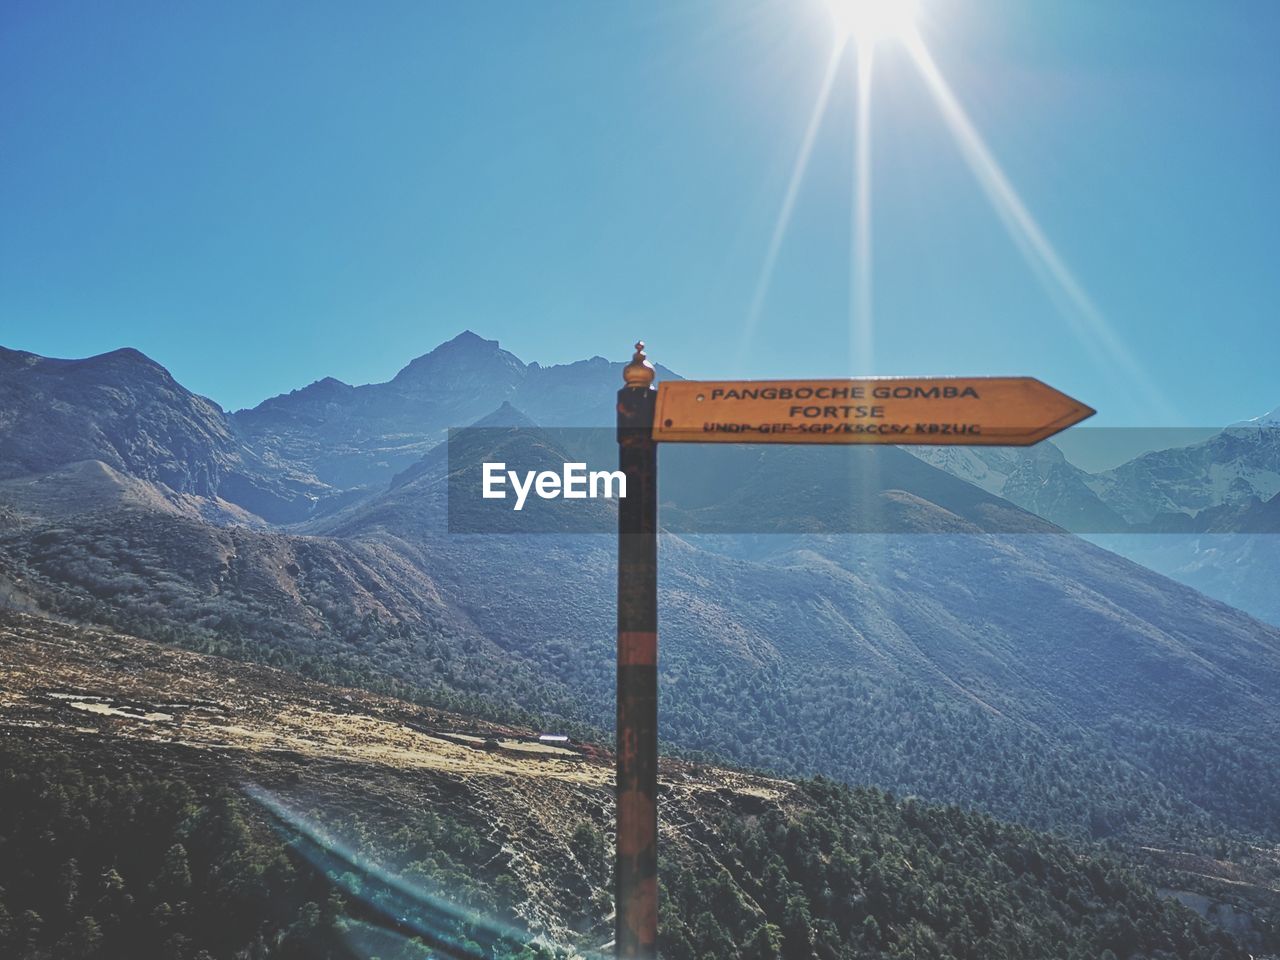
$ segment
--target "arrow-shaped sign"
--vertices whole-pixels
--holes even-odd
[[[845,443],[952,445],[1033,445],[1095,414],[1093,409],[1032,377],[980,377],[976,378],[885,378],[791,381],[665,381],[658,385],[653,439],[660,442]]]

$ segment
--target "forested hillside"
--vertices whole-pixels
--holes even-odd
[[[0,673],[0,955],[30,958],[313,958],[540,957],[593,952],[607,938],[609,903],[610,760],[581,752],[541,753],[514,729],[476,727],[474,743],[462,734],[467,720],[284,675],[25,618],[6,617]],[[684,763],[665,763],[663,956],[678,960],[708,958],[1011,960],[1245,960],[1236,941],[1154,890],[1143,876],[1092,850],[973,814],[819,780],[791,783]]]

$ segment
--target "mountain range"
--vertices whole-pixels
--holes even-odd
[[[1280,493],[1280,429],[1264,417],[1226,428],[1195,444],[1148,451],[1114,468],[1091,473],[1072,464],[1050,440],[1027,449],[971,447],[913,448],[913,452],[926,461],[1079,533],[1164,531],[1180,529],[1179,524],[1206,510],[1226,504],[1245,505],[1252,501],[1269,501]],[[1149,431],[1152,440],[1158,440],[1162,431]]]
[[[298,467],[332,490],[367,489],[383,486],[442,440],[448,427],[468,426],[508,402],[544,426],[609,426],[622,365],[598,357],[570,364],[546,367],[525,363],[493,342],[467,331],[411,362],[387,383],[351,386],[329,377],[232,415],[230,419],[250,447],[277,464]],[[659,374],[669,379],[676,376],[662,367]]]
[[[390,382],[353,387],[331,377],[233,414],[183,388],[160,364],[129,348],[81,360],[52,359],[0,347],[0,480],[43,474],[72,463],[98,461],[129,476],[163,485],[168,491],[242,508],[270,524],[295,524],[343,505],[359,492],[383,486],[442,440],[448,427],[466,425],[511,401],[546,425],[607,425],[622,365],[598,357],[567,365],[546,367],[524,363],[492,342],[466,332],[407,365]]]
[[[1032,509],[896,449],[807,448],[663,449],[665,513],[680,532],[662,537],[663,735],[673,748],[791,774],[818,773],[981,809],[1032,825],[1090,837],[1273,836],[1280,821],[1280,631],[1066,532]],[[599,359],[555,367],[532,365],[467,332],[411,363],[388,383],[353,387],[329,379],[232,415],[183,389],[160,366],[132,350],[69,362],[4,351],[0,425],[0,603],[86,622],[495,716],[540,717],[578,729],[608,730],[613,720],[613,540],[594,533],[449,535],[447,428],[482,421],[492,442],[564,457],[557,426],[608,426],[622,365]],[[1044,445],[1025,454],[991,450],[986,466],[1012,494],[1020,476],[1054,475],[1081,486],[1123,522],[1126,514],[1102,500],[1108,488]],[[842,537],[823,524],[835,513],[891,518],[891,533]],[[1266,453],[1262,443],[1239,448],[1229,439],[1205,448],[1246,460]],[[612,505],[592,502],[593,529],[610,529]],[[1188,471],[1209,455],[1197,450],[1168,461]],[[709,498],[707,477],[729,478],[725,495]],[[1224,504],[1220,522],[1249,506],[1238,499]],[[465,456],[483,460],[491,449],[479,441]],[[1187,487],[1164,478],[1162,496]],[[1152,469],[1111,473],[1151,478]]]

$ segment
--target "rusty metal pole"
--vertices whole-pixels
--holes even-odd
[[[656,395],[654,367],[645,359],[642,341],[624,372],[625,387],[618,392],[617,427],[620,467],[626,478],[626,495],[619,504],[617,643],[617,783],[615,896],[616,900],[615,957],[656,960],[658,916],[657,839],[657,444],[651,439]]]

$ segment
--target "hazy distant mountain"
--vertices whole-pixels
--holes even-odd
[[[1072,464],[1050,440],[1028,448],[980,447],[906,447],[912,454],[953,475],[976,485],[1069,530],[1092,533],[1125,530],[1129,523],[1091,487],[1093,476]]]
[[[1212,507],[1207,508],[1192,516],[1184,514],[1162,514],[1153,519],[1150,525],[1152,530],[1160,532],[1182,533],[1189,532],[1212,534],[1280,534],[1280,493],[1265,501],[1253,496],[1243,500],[1234,500]]]
[[[1237,424],[1201,441],[1145,453],[1117,467],[1093,474],[1072,465],[1050,441],[1024,450],[993,448],[908,448],[917,456],[1070,530],[1086,534],[1105,547],[1272,623],[1280,624],[1280,542],[1276,541],[1275,499],[1280,488],[1280,408],[1270,414]]]
[[[1158,534],[1134,534],[1094,538],[1099,544],[1275,625],[1280,622],[1280,505],[1280,494],[1265,502],[1256,498],[1209,507],[1193,517],[1180,513],[1159,515],[1150,525]]]
[[[1259,425],[1231,427],[1204,441],[1184,447],[1147,453],[1111,470],[1093,476],[1087,483],[1098,496],[1131,523],[1148,523],[1161,513],[1184,513],[1190,515],[1221,504],[1246,501],[1252,498],[1269,499],[1280,492],[1280,428]]]
[[[1010,447],[915,446],[906,448],[911,454],[926,462],[990,493],[1000,495],[1008,478],[1016,469],[1024,454],[1023,449]]]
[[[1160,573],[1241,609],[1269,623],[1280,625],[1280,591],[1276,586],[1280,572],[1280,535],[1272,532],[1240,534],[1220,533],[1177,533],[1109,535],[1092,538],[1096,543]]]
[[[1148,529],[1160,514],[1179,513],[1190,517],[1207,508],[1257,499],[1267,500],[1280,491],[1280,415],[1280,411],[1234,425],[1204,440],[1144,453],[1112,469],[1091,473],[1073,465],[1050,440],[1029,448],[910,447],[912,453],[936,466],[1068,528],[1089,533]]]

